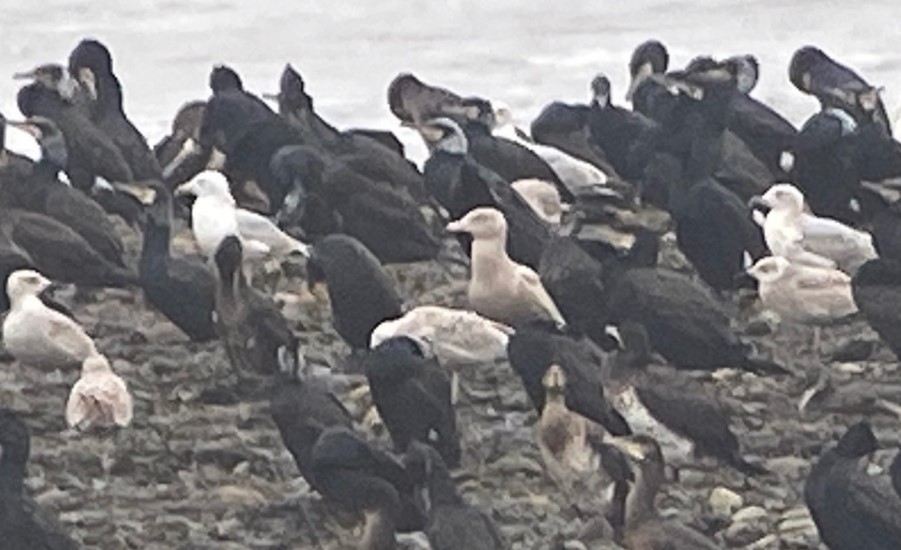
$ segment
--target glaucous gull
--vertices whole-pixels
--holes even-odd
[[[69,426],[81,429],[88,429],[94,426],[115,426],[125,427],[131,422],[133,415],[133,405],[132,398],[123,379],[112,371],[110,364],[105,356],[97,354],[84,360],[80,378],[71,389],[66,408],[66,419]]]
[[[472,210],[462,218],[447,225],[449,231],[470,233],[473,237],[471,257],[472,271],[468,293],[470,306],[477,312],[487,317],[513,326],[533,320],[552,320],[561,325],[566,325],[562,315],[542,284],[538,275],[530,268],[512,261],[505,250],[507,225],[502,212],[492,208],[481,207]]]
[[[3,323],[3,341],[7,351],[20,361],[29,365],[54,369],[79,365],[88,357],[97,354],[94,342],[73,319],[45,305],[39,295],[51,286],[51,282],[38,272],[30,270],[20,270],[11,274],[7,281],[7,293],[11,306],[9,313]]]
[[[762,224],[767,245],[774,255],[784,257],[794,263],[826,268],[835,267],[852,275],[865,262],[878,256],[868,233],[854,229],[832,219],[818,217],[805,211],[805,199],[803,193],[791,184],[775,184],[763,196],[752,198],[752,204],[770,208]]]
[[[748,273],[759,281],[759,295],[764,306],[780,316],[784,320],[814,326],[814,350],[819,348],[820,326],[834,322],[857,313],[858,309],[852,296],[851,277],[839,270],[793,263],[783,257],[776,256],[762,259],[749,269]]]

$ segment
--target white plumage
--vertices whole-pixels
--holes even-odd
[[[572,191],[594,186],[606,185],[608,178],[606,174],[594,165],[574,157],[555,147],[536,143],[524,137],[513,123],[513,117],[509,108],[501,103],[494,103],[495,125],[492,134],[515,142],[531,150],[546,162],[565,185]]]
[[[63,314],[45,306],[38,295],[52,283],[36,271],[21,270],[10,274],[7,283],[7,292],[11,305],[10,310],[3,324],[3,341],[8,352],[21,362],[33,366],[55,369],[80,365],[85,359],[97,353],[94,342],[75,321]]]
[[[865,262],[878,256],[868,233],[851,228],[833,219],[817,217],[805,210],[805,201],[802,192],[791,184],[778,184],[773,186],[761,197],[755,198],[755,202],[767,205],[771,209],[762,222],[765,239],[773,255],[784,257],[793,263],[825,268],[837,268],[852,275]]]
[[[481,207],[472,210],[459,220],[449,223],[446,230],[453,232],[467,232],[473,236],[471,255],[472,272],[468,292],[469,305],[478,313],[494,320],[511,325],[536,320],[552,320],[561,325],[565,324],[564,318],[537,275],[533,270],[510,259],[506,252],[507,224],[502,213],[493,208]]]
[[[516,193],[520,195],[535,213],[539,217],[554,227],[559,228],[561,224],[563,212],[569,207],[563,204],[558,190],[552,183],[538,179],[523,179],[515,181],[510,184]]]
[[[408,312],[400,318],[383,322],[374,329],[371,338],[371,348],[387,339],[396,336],[409,336],[427,343],[438,360],[444,365],[450,365],[481,363],[506,358],[506,348],[512,328],[481,316],[471,311],[434,306],[420,306]]]
[[[133,415],[133,402],[124,380],[113,372],[106,357],[98,354],[87,358],[82,365],[81,377],[71,389],[66,408],[66,419],[69,426],[85,429],[95,426],[126,426],[131,422]]]
[[[244,209],[238,208],[229,190],[228,182],[223,174],[215,171],[204,171],[176,189],[175,195],[190,194],[197,196],[192,208],[192,230],[202,254],[208,258],[213,256],[222,240],[228,235],[236,235],[241,239],[246,260],[255,260],[270,256],[283,256],[295,251],[308,256],[307,245],[288,236],[266,217]]]

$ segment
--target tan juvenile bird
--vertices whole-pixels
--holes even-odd
[[[748,270],[749,274],[759,281],[759,295],[764,306],[778,315],[782,320],[814,326],[814,349],[819,350],[820,327],[834,322],[857,313],[858,309],[853,298],[851,286],[851,277],[836,269],[815,267],[793,263],[782,257],[767,257],[760,260]]]
[[[603,429],[581,415],[570,410],[565,403],[566,376],[562,368],[556,364],[549,367],[542,380],[545,391],[545,404],[537,425],[537,441],[548,475],[561,489],[570,500],[574,497],[577,483],[585,484],[592,473],[603,472],[601,468],[601,457],[597,445],[603,438]]]
[[[538,274],[528,267],[512,261],[506,252],[507,224],[502,213],[494,208],[480,207],[470,211],[462,218],[447,225],[447,231],[470,233],[473,237],[471,256],[472,273],[468,291],[469,304],[478,314],[512,326],[536,320],[551,320],[561,325],[565,324],[564,318],[541,282]]]

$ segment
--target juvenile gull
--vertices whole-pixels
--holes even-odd
[[[71,389],[66,408],[66,420],[69,426],[81,429],[88,429],[94,426],[126,426],[131,422],[133,415],[133,405],[132,398],[123,379],[113,372],[109,362],[105,356],[98,354],[87,358],[82,365],[81,377]]]
[[[3,341],[7,351],[20,361],[29,365],[54,369],[81,365],[86,358],[97,354],[94,342],[75,321],[63,314],[47,307],[40,299],[40,293],[51,286],[51,282],[36,271],[20,270],[11,274],[7,282],[7,293],[12,307],[3,324]]]
[[[472,311],[428,305],[414,308],[399,318],[385,321],[378,325],[372,333],[371,347],[375,347],[383,341],[394,336],[409,336],[429,344],[431,350],[442,364],[448,365],[478,363],[505,358],[507,342],[514,329],[484,317]]]
[[[774,255],[784,257],[794,263],[830,268],[836,267],[852,275],[865,262],[878,256],[868,233],[851,228],[833,219],[818,217],[805,211],[805,199],[803,193],[791,184],[778,184],[771,187],[763,196],[752,198],[752,203],[762,205],[770,209],[762,223],[767,245]]]
[[[537,274],[532,269],[511,260],[505,249],[507,225],[503,215],[497,209],[482,207],[471,210],[462,218],[447,225],[449,231],[470,233],[473,237],[471,258],[472,272],[468,292],[469,304],[479,314],[510,325],[536,320],[552,320],[561,325],[565,324],[563,317],[542,284]]]
[[[175,196],[189,194],[197,197],[192,208],[192,231],[203,255],[208,258],[213,256],[222,240],[228,235],[239,235],[249,260],[269,255],[282,256],[294,252],[299,252],[305,256],[309,254],[307,245],[288,236],[266,217],[238,207],[229,189],[228,181],[223,174],[215,171],[204,171],[175,190]]]
[[[852,295],[851,278],[846,274],[835,269],[816,267],[792,263],[783,257],[768,257],[759,261],[747,272],[759,282],[759,294],[764,306],[779,315],[780,319],[803,324],[814,325],[814,349],[819,349],[819,333],[821,325],[828,324],[857,313],[858,309]]]

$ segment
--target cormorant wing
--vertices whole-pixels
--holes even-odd
[[[855,471],[849,473],[844,483],[831,483],[826,486],[827,495],[832,497],[831,502],[844,502],[844,517],[854,518],[861,527],[855,531],[861,539],[861,547],[877,549],[901,548],[901,500],[884,478],[872,477],[863,472]]]

